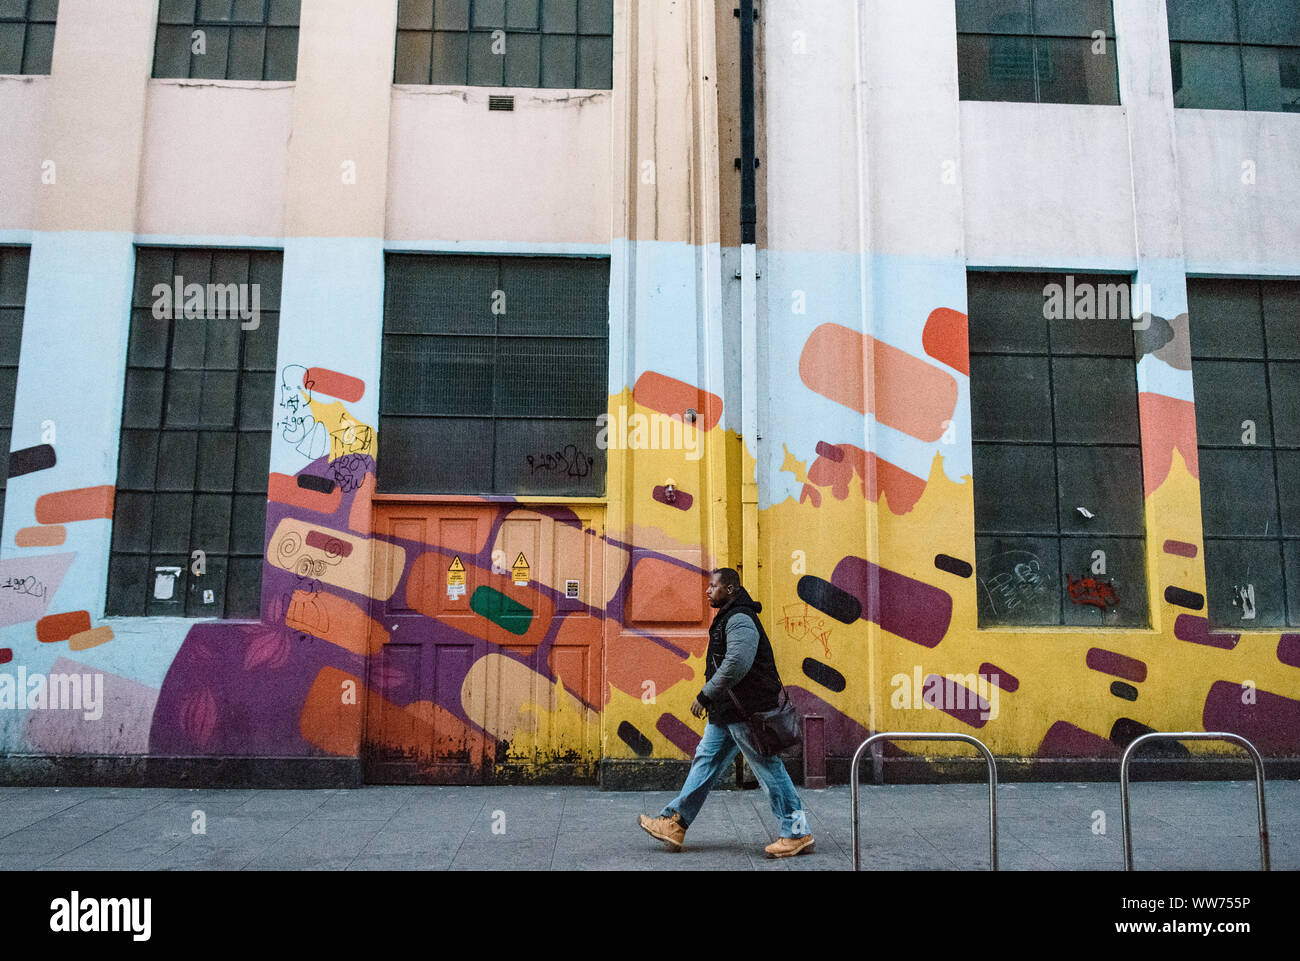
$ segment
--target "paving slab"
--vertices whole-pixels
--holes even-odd
[[[790,860],[766,860],[762,849],[777,836],[777,824],[760,789],[716,791],[691,827],[684,852],[675,853],[637,828],[637,814],[656,815],[674,792],[605,792],[593,787],[504,786],[382,787],[345,790],[7,788],[0,792],[0,870],[601,870],[836,871],[852,869],[850,792],[846,786],[800,792],[817,845],[815,853]],[[1134,786],[1133,830],[1136,865],[1142,870],[1254,870],[1258,863],[1252,782],[1144,782]],[[862,860],[867,870],[983,870],[987,865],[987,788],[979,784],[863,786],[861,794]],[[999,786],[999,862],[1003,870],[1120,870],[1122,854],[1117,785],[1101,783],[1019,783]],[[1272,781],[1267,788],[1274,869],[1300,870],[1300,782]],[[1097,810],[1105,813],[1105,833],[1094,833]],[[195,834],[195,811],[202,812],[202,834]]]

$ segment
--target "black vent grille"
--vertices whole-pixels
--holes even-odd
[[[515,98],[512,96],[489,96],[489,111],[500,111],[513,112],[515,105]]]

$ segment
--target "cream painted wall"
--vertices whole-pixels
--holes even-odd
[[[1123,107],[973,102],[961,102],[962,156],[967,256],[972,264],[989,265],[1049,264],[1069,266],[1079,263],[1136,263],[1136,232],[1128,131]]]
[[[608,244],[611,236],[612,203],[610,134],[612,95],[609,91],[510,90],[517,98],[514,112],[488,112],[488,95],[508,92],[487,89],[403,85],[393,88],[389,184],[387,198],[387,236],[391,243],[434,241],[470,241]]]
[[[1179,110],[1176,114],[1177,149],[1182,190],[1182,220],[1188,270],[1203,271],[1225,263],[1300,276],[1300,115],[1257,112]]]
[[[361,5],[353,0],[313,0],[303,4],[288,167],[285,222],[287,235],[298,237],[383,237],[389,122],[396,30],[396,0],[372,0]]]
[[[283,233],[287,162],[294,91],[293,84],[239,84],[232,82],[152,80],[144,136],[144,165],[136,232],[146,235],[277,237]]]
[[[44,121],[51,90],[51,79],[46,76],[7,77],[0,77],[0,118],[5,118],[0,136],[0,230],[31,230],[36,222],[43,161],[42,142]]]
[[[140,176],[147,79],[151,72],[158,0],[117,0],[109,17],[101,0],[61,0],[57,25],[49,97],[43,128],[42,154],[57,165],[57,184],[42,192],[38,227],[43,230],[128,231],[134,229],[137,184]]]

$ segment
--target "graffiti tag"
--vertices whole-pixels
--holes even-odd
[[[527,461],[533,474],[543,470],[572,478],[584,478],[590,475],[594,466],[594,457],[580,450],[574,445],[570,444],[561,451],[527,455]]]
[[[24,578],[6,578],[0,585],[0,589],[7,589],[19,594],[40,598],[46,597],[47,587],[32,575]]]
[[[1067,573],[1067,581],[1069,596],[1074,604],[1094,606],[1104,611],[1108,606],[1117,606],[1119,602],[1113,583],[1090,577],[1082,577],[1077,580]]]
[[[987,578],[981,579],[994,614],[999,616],[1013,613],[1025,608],[1033,607],[1051,595],[1051,577],[1043,569],[1039,558],[1030,552],[1012,551],[998,556],[989,564],[992,569],[1005,568]]]
[[[813,640],[822,645],[825,654],[829,655],[829,640],[831,630],[822,614],[805,603],[787,604],[783,609],[783,616],[780,622],[789,638],[796,641]]]

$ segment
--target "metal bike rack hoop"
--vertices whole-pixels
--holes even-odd
[[[1255,769],[1260,845],[1261,871],[1270,871],[1269,843],[1265,805],[1263,760],[1255,746],[1248,740],[1240,735],[1224,732],[1152,732],[1138,737],[1125,749],[1121,762],[1121,814],[1123,830],[1123,852],[1126,871],[1133,871],[1133,864],[1129,802],[1129,766],[1135,752],[1140,746],[1153,741],[1175,741],[1188,740],[1221,741],[1235,743],[1244,748],[1250,756]]]
[[[986,745],[971,735],[936,732],[884,732],[870,736],[859,746],[852,759],[851,772],[853,869],[860,871],[859,781],[858,776],[860,761],[863,754],[872,744],[883,741],[904,740],[963,742],[973,745],[983,754],[988,767],[990,812],[989,829],[991,870],[998,871],[997,827],[996,818],[996,796],[997,778],[994,757]]]

